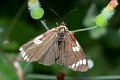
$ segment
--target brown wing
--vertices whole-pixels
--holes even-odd
[[[47,65],[48,66],[54,64],[56,59],[58,59],[59,55],[58,54],[59,50],[58,49],[58,45],[57,38],[56,40],[46,53],[42,58],[39,59],[41,60],[37,61],[41,64]]]
[[[43,34],[42,34],[39,36],[33,39],[22,46],[21,45],[20,50],[21,52],[17,58],[17,61],[21,61],[32,62],[40,60],[43,55],[45,55],[45,54],[49,49],[56,39],[56,33],[57,33],[55,29],[52,29],[48,31]]]
[[[86,56],[85,56],[83,51],[79,44],[74,37],[72,33],[68,32],[70,33],[67,33],[62,42],[60,46],[59,47],[60,51],[59,55],[60,54],[59,58],[56,62],[60,64],[62,64],[68,68],[74,70],[75,71],[79,71],[84,72],[88,70],[88,65],[87,61]]]

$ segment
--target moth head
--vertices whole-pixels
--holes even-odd
[[[62,26],[66,26],[65,22],[63,22],[59,25]]]
[[[68,29],[66,26],[65,22],[62,22],[59,27],[64,28],[65,30],[69,30]]]

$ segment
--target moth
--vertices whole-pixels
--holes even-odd
[[[70,32],[63,21],[59,26],[52,28],[54,29],[49,30],[42,34],[38,36],[21,46],[19,49],[21,51],[18,57],[17,56],[17,61],[34,62],[38,61],[38,63],[48,66],[53,65],[55,63],[57,63],[65,66],[69,69],[76,71],[84,72],[88,70],[88,62],[84,53],[83,50],[71,31]]]

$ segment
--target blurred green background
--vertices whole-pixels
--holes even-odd
[[[18,54],[19,54],[19,50],[18,49],[21,45],[25,43],[31,39],[41,34],[46,31],[46,30],[39,20],[35,20],[31,18],[29,12],[27,8],[27,0],[2,0],[0,5],[0,80],[24,80],[21,78],[18,79],[18,76],[21,77],[23,72],[25,80],[36,80],[34,74],[40,74],[38,76],[42,75],[42,74],[55,76],[57,73],[62,72],[67,76],[74,77],[85,77],[104,76],[119,75],[120,73],[120,6],[118,5],[116,9],[115,15],[113,17],[109,22],[107,26],[103,28],[99,28],[92,30],[74,33],[74,35],[82,47],[88,59],[89,59],[93,60],[94,64],[93,68],[88,70],[88,71],[83,73],[81,72],[77,72],[70,70],[63,66],[58,64],[55,64],[51,66],[45,66],[36,62],[32,63],[20,62],[19,61],[20,65],[15,61]],[[71,11],[75,9],[79,9],[78,10],[70,14],[67,18],[65,22],[67,25],[68,29],[72,31],[72,30],[81,29],[88,27],[92,27],[94,23],[94,19],[101,11],[104,7],[106,7],[110,0],[40,0],[42,7],[45,11],[45,13],[42,19],[46,21],[47,25],[50,29],[54,27],[56,27],[56,23],[60,24],[64,19],[67,14]],[[58,13],[61,18],[60,20],[50,9],[52,9],[56,12]],[[51,77],[47,76],[45,76],[49,79]],[[33,74],[34,75],[29,76],[29,74]]]

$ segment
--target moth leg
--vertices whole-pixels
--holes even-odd
[[[45,30],[50,30],[47,26],[45,22],[46,21],[41,20],[42,25],[47,29]]]

